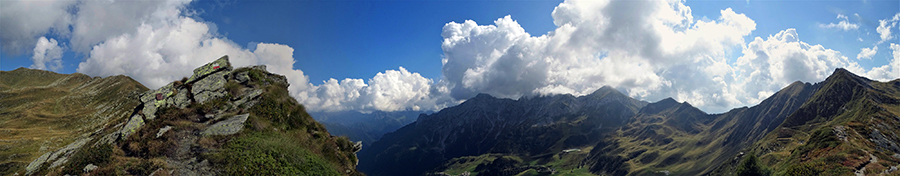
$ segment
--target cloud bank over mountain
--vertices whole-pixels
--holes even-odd
[[[745,15],[729,8],[721,10],[715,19],[696,19],[683,1],[567,1],[558,5],[551,14],[556,28],[548,33],[539,35],[529,34],[511,15],[500,18],[489,25],[482,25],[470,20],[446,23],[440,32],[443,54],[442,58],[426,58],[442,63],[442,78],[437,80],[426,78],[403,67],[378,73],[367,79],[330,79],[321,83],[312,83],[302,70],[294,68],[294,49],[290,46],[263,42],[244,48],[216,32],[215,24],[202,21],[190,7],[191,1],[3,1],[0,26],[6,26],[0,36],[5,52],[18,52],[34,46],[33,68],[52,69],[60,66],[56,51],[65,48],[85,55],[76,71],[93,76],[127,75],[154,89],[168,82],[190,75],[193,68],[228,54],[236,67],[265,64],[271,72],[286,75],[289,80],[291,95],[311,111],[332,111],[355,110],[363,111],[436,110],[456,104],[479,93],[508,98],[554,94],[585,95],[603,86],[612,86],[633,97],[653,101],[669,97],[688,102],[708,112],[720,112],[734,107],[754,104],[794,81],[814,82],[823,80],[834,68],[843,67],[855,73],[883,81],[900,78],[900,46],[891,42],[892,61],[887,65],[866,69],[837,51],[803,41],[795,29],[784,29],[775,34],[744,41],[756,29],[757,23]],[[896,15],[880,21],[877,31],[883,43],[894,37],[897,19]],[[859,27],[840,26],[848,19],[839,15],[840,24],[823,24],[823,28],[855,29]],[[866,54],[860,53],[856,58],[869,58],[878,51],[876,46]],[[56,42],[50,34],[66,39],[68,43]],[[729,59],[733,54],[740,55],[737,59]]]

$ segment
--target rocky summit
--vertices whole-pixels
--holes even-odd
[[[111,118],[96,129],[77,138],[63,147],[47,151],[34,159],[21,170],[9,169],[17,174],[32,175],[93,175],[97,174],[134,175],[241,175],[249,173],[268,175],[363,175],[356,170],[356,153],[362,147],[344,137],[332,137],[322,125],[312,119],[298,103],[287,92],[288,83],[284,76],[269,73],[264,66],[254,66],[234,69],[226,56],[217,60],[195,69],[191,77],[172,82],[158,89],[146,91],[135,97],[139,104],[132,107],[125,107],[130,114],[120,114],[125,117]]]

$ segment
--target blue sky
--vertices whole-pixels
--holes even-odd
[[[800,77],[769,75],[764,83],[746,81],[756,79],[746,70],[740,71],[739,57],[744,56],[742,52],[757,36],[766,42],[770,36],[796,34],[802,43],[840,52],[811,57],[847,57],[844,61],[811,70],[831,70],[835,67],[858,65],[855,73],[862,75],[880,75],[882,79],[898,78],[897,72],[870,73],[872,68],[889,65],[893,59],[891,43],[898,43],[896,37],[883,41],[877,30],[880,20],[887,20],[891,37],[898,34],[898,26],[890,26],[891,18],[900,12],[900,1],[672,1],[668,3],[690,7],[691,27],[701,21],[728,23],[720,18],[726,8],[755,22],[749,33],[728,34],[744,39],[736,43],[727,37],[717,39],[725,49],[715,50],[698,58],[712,58],[710,62],[724,60],[730,71],[721,75],[705,73],[698,77],[678,75],[673,72],[694,67],[671,63],[657,64],[658,60],[630,54],[605,44],[590,46],[587,55],[600,66],[624,63],[635,64],[651,76],[630,78],[617,72],[599,72],[585,76],[572,76],[568,78],[542,77],[540,82],[530,83],[522,78],[535,70],[524,69],[515,77],[491,77],[511,73],[505,69],[499,72],[477,71],[496,67],[491,63],[483,67],[476,64],[466,73],[454,73],[441,63],[446,57],[453,66],[459,58],[446,53],[470,53],[474,56],[490,55],[478,49],[495,46],[475,44],[444,44],[442,33],[453,30],[444,27],[452,24],[464,24],[468,19],[480,26],[496,26],[495,21],[507,16],[530,35],[522,38],[536,38],[558,29],[551,14],[564,1],[234,1],[202,1],[167,3],[158,6],[156,13],[177,11],[157,19],[151,12],[134,15],[150,30],[160,30],[185,24],[176,22],[189,18],[204,30],[200,39],[230,43],[224,48],[252,54],[260,44],[273,44],[294,50],[286,56],[295,63],[283,69],[309,78],[292,84],[304,84],[292,89],[299,101],[333,110],[370,110],[437,109],[457,103],[474,93],[488,93],[496,96],[514,98],[521,96],[562,93],[585,94],[604,85],[610,85],[636,98],[653,101],[668,97],[698,105],[704,110],[716,112],[743,105],[752,105],[793,79],[810,82],[822,81],[822,74]],[[118,37],[136,42],[142,25],[132,24],[135,28],[109,29],[109,36],[102,35],[81,37],[77,26],[84,15],[78,10],[91,6],[139,6],[136,2],[118,2],[109,3],[49,3],[45,6],[58,6],[67,13],[56,19],[72,18],[71,22],[54,22],[50,27],[31,30],[3,29],[8,33],[23,32],[21,36],[7,36],[0,54],[0,71],[32,66],[35,44],[22,45],[17,51],[8,49],[13,38],[34,43],[40,37],[57,40],[62,51],[61,66],[57,71],[63,73],[83,72],[93,76],[124,74],[134,77],[153,76],[158,74],[128,71],[136,66],[120,56],[141,55],[140,51],[116,55],[118,65],[79,68],[79,64],[105,55],[92,55],[112,46],[110,39]],[[423,82],[420,86],[386,89],[425,92],[424,95],[405,95],[375,92],[372,85],[378,73],[383,73],[386,85],[403,85],[410,82],[389,83],[388,78],[407,78]],[[322,104],[330,98],[320,93],[344,86],[364,96],[378,94],[402,97],[388,99],[348,97],[329,105]],[[174,63],[178,55],[167,50],[152,50],[142,53],[150,58],[160,57],[166,63]],[[697,98],[692,94],[706,94],[707,88],[683,85],[698,80],[713,83],[700,85],[726,87],[712,92],[716,97]],[[569,55],[544,48],[547,53],[519,56],[518,60],[564,57]],[[170,78],[184,76],[185,72],[138,80],[153,86]],[[5,24],[34,17],[5,9]],[[871,59],[857,59],[861,48],[878,47]],[[824,27],[842,21],[857,26],[848,30]],[[595,53],[608,53],[625,58],[638,57],[638,61],[604,59],[608,55]],[[272,64],[262,55],[251,55],[257,59],[246,63]],[[494,38],[471,35],[462,37],[469,41]],[[470,75],[459,79],[444,79],[445,74]],[[745,87],[755,84],[765,84],[764,89],[754,90]],[[8,9],[20,5],[10,1],[3,1]],[[203,62],[188,60],[179,62],[192,66]],[[336,79],[333,89],[325,82],[332,78]],[[84,44],[72,42],[73,38],[90,41]],[[198,48],[218,46],[200,42]],[[528,43],[518,43],[511,46],[533,46]],[[475,79],[469,79],[476,73],[486,73]],[[550,68],[540,71],[557,72],[561,70]],[[431,99],[424,103],[410,98]],[[319,92],[316,96],[303,97],[311,92]],[[365,86],[353,85],[354,81],[361,81]],[[354,95],[352,91],[333,94]],[[139,50],[145,47],[122,45]],[[715,77],[726,77],[720,84]],[[773,45],[772,54],[780,47]],[[585,69],[600,70],[599,66]],[[344,84],[345,78],[353,79]],[[502,82],[511,79],[520,81]],[[786,65],[781,70],[789,70]],[[388,106],[378,105],[387,102]]]

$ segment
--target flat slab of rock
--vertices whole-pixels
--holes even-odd
[[[120,130],[121,138],[124,139],[129,136],[129,135],[134,133],[145,123],[143,118],[142,118],[140,114],[135,114],[137,115],[132,116],[129,121],[125,124],[123,128]]]
[[[249,114],[244,114],[240,115],[237,115],[216,123],[210,126],[200,133],[205,136],[214,135],[228,135],[235,134],[241,131],[244,126],[244,122],[249,118]]]
[[[231,70],[233,66],[231,66],[227,55],[220,58],[215,61],[208,63],[202,66],[195,69],[194,68],[193,74],[187,81],[186,83],[192,83],[208,75],[220,70]]]
[[[196,103],[201,104],[214,99],[226,96],[225,88],[224,87],[227,81],[224,76],[229,72],[222,72],[217,72],[197,81],[192,86],[191,92],[194,96]]]

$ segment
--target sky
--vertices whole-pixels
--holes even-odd
[[[823,80],[837,68],[845,68],[858,75],[881,81],[900,79],[900,2],[895,0],[829,1],[683,1],[674,0],[644,1],[443,1],[439,0],[343,1],[289,1],[275,0],[253,1],[202,0],[106,1],[73,0],[57,1],[18,1],[0,0],[0,70],[8,71],[21,67],[105,77],[115,75],[131,76],[149,88],[157,88],[191,74],[194,68],[228,54],[234,66],[267,65],[269,71],[288,76],[291,95],[311,111],[363,111],[436,110],[455,105],[480,93],[506,98],[563,94],[586,95],[603,86],[611,86],[634,98],[652,102],[669,97],[692,104],[709,113],[717,113],[744,106],[752,106],[795,81],[816,83]]]

